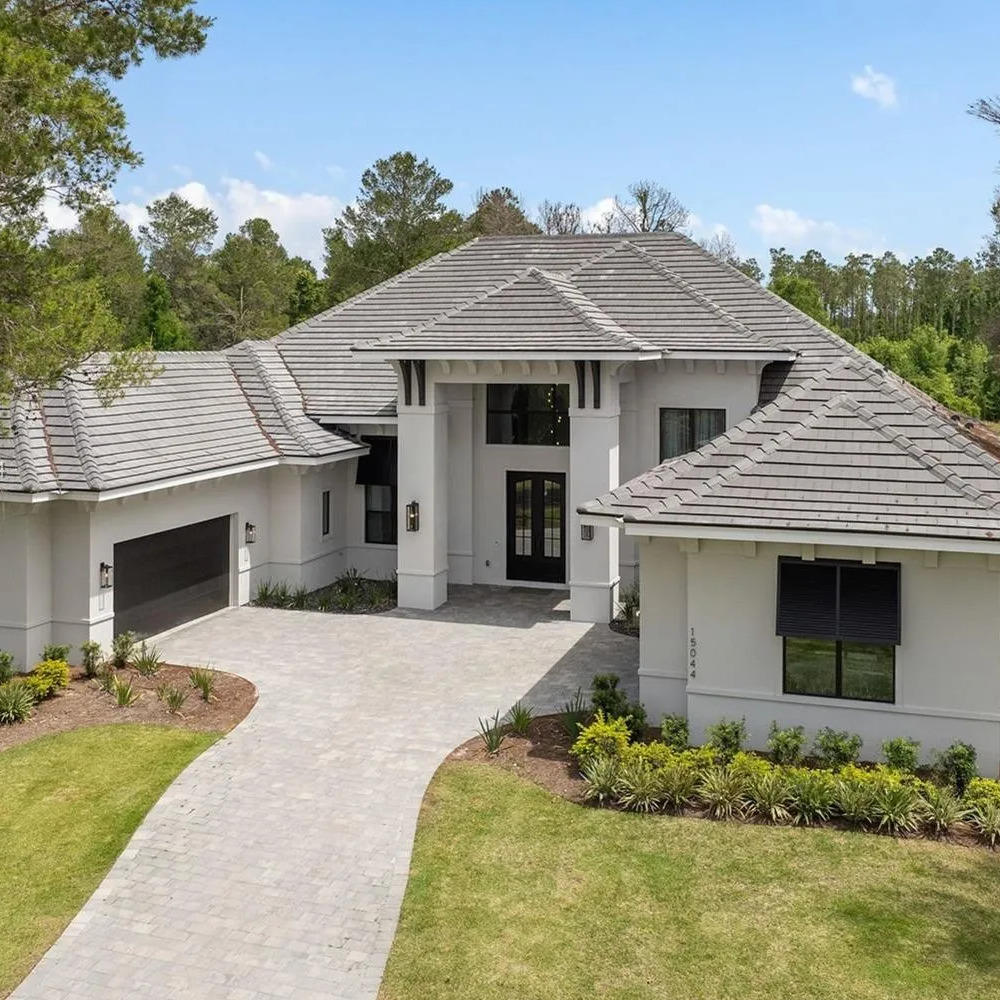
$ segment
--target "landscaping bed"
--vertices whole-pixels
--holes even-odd
[[[343,572],[331,585],[310,592],[306,587],[292,587],[283,582],[263,581],[258,585],[251,603],[255,606],[291,610],[316,611],[326,613],[372,614],[391,610],[397,606],[397,584],[394,576],[386,579],[370,578],[355,570]]]

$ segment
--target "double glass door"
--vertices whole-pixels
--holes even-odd
[[[507,578],[513,580],[564,583],[566,575],[565,533],[565,473],[507,472]]]

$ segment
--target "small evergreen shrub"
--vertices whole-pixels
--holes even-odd
[[[105,662],[99,667],[96,679],[96,683],[99,689],[102,693],[109,694],[113,692],[115,683],[117,676],[113,668],[109,662]]]
[[[685,750],[689,745],[690,736],[688,719],[684,716],[679,714],[669,714],[663,716],[661,724],[661,738],[666,745],[677,751]]]
[[[163,664],[159,651],[156,646],[147,646],[146,642],[142,641],[138,648],[133,652],[132,665],[141,676],[153,676],[158,673]]]
[[[909,784],[888,782],[880,787],[876,786],[875,801],[875,811],[878,829],[895,835],[916,832],[924,816],[924,801],[917,789]]]
[[[888,766],[901,772],[914,773],[918,767],[919,759],[920,743],[906,737],[899,737],[882,742],[881,747],[882,753]]]
[[[68,661],[71,648],[70,645],[57,644],[49,643],[44,646],[41,658],[42,661]]]
[[[24,679],[16,678],[0,683],[0,725],[9,725],[24,722],[31,716],[35,700],[34,694]]]
[[[13,654],[0,649],[0,684],[6,683],[12,679],[14,675],[14,659]]]
[[[700,781],[699,771],[691,759],[678,756],[660,770],[661,793],[664,804],[676,813],[694,801]]]
[[[617,791],[617,800],[626,811],[649,813],[657,811],[662,803],[663,792],[659,769],[652,766],[642,757],[625,760],[620,767]]]
[[[977,752],[970,744],[958,741],[954,743],[945,750],[935,753],[934,767],[941,779],[955,790],[957,795],[962,796],[969,784],[978,774]]]
[[[731,720],[723,718],[717,723],[707,726],[705,731],[707,744],[716,750],[721,761],[725,763],[729,761],[742,749],[748,738],[748,734],[745,719]]]
[[[112,652],[111,657],[113,666],[116,670],[125,669],[129,664],[134,650],[136,637],[132,631],[126,631],[114,637],[112,644]]]
[[[705,807],[710,817],[719,820],[725,820],[742,817],[747,806],[746,781],[744,777],[727,766],[719,766],[709,769],[702,777],[697,788],[698,799]]]
[[[1000,807],[1000,781],[977,776],[968,781],[962,801],[967,807],[974,808],[985,803],[991,802]]]
[[[83,667],[86,677],[91,679],[96,678],[101,664],[102,654],[102,648],[99,642],[89,640],[81,644],[80,649]]]
[[[973,809],[969,815],[969,822],[982,838],[991,848],[995,848],[1000,838],[1000,805],[992,802],[985,802]]]
[[[533,710],[520,699],[508,710],[507,716],[507,720],[510,725],[513,732],[521,736],[526,736],[533,717]]]
[[[775,767],[749,776],[747,783],[748,812],[770,823],[786,823],[790,818],[789,806],[792,795],[789,779],[782,768]]]
[[[619,689],[620,677],[615,674],[603,674],[594,676],[592,683],[592,707],[595,714],[601,711],[606,719],[625,718],[629,713],[629,706],[628,699],[625,693]]]
[[[776,721],[772,721],[767,742],[767,746],[773,760],[776,764],[793,766],[801,763],[805,738],[805,731],[803,726],[780,728]]]
[[[924,825],[928,832],[937,837],[946,836],[960,822],[966,818],[968,810],[961,800],[948,788],[944,788],[929,783],[924,792]]]
[[[589,801],[596,801],[600,806],[612,801],[617,793],[620,766],[617,758],[605,755],[599,754],[592,757],[581,766],[581,772],[584,782],[584,800]]]
[[[591,714],[588,704],[581,688],[578,688],[573,697],[564,704],[560,713],[560,720],[567,737],[571,740],[576,740]]]
[[[634,627],[639,624],[640,608],[640,590],[637,584],[620,590],[619,605],[622,622],[627,626]]]
[[[817,732],[813,747],[813,752],[823,767],[835,770],[858,761],[863,742],[862,737],[856,733],[835,730],[829,727],[824,727]]]
[[[874,783],[860,775],[842,772],[837,779],[835,794],[835,802],[837,810],[847,822],[856,827],[865,827],[876,823],[878,818],[875,807],[876,789]]]
[[[112,682],[111,693],[114,697],[118,707],[130,707],[136,703],[141,696],[141,692],[133,687],[132,679],[115,676]]]
[[[44,660],[36,665],[26,678],[25,683],[29,686],[37,702],[53,696],[68,687],[70,682],[70,667],[64,660]]]
[[[505,735],[500,718],[499,710],[497,710],[493,718],[480,718],[478,724],[482,741],[487,752],[491,755],[497,754],[501,748]]]
[[[570,750],[571,755],[575,757],[580,765],[597,755],[611,756],[618,760],[624,756],[629,744],[629,731],[625,720],[620,717],[607,720],[602,711],[598,710],[594,721],[580,731],[576,740]]]
[[[216,682],[216,676],[213,671],[206,668],[195,667],[189,670],[189,677],[191,685],[198,690],[202,698],[205,702],[209,702],[214,695],[214,690]]]
[[[627,761],[642,760],[650,766],[656,768],[662,768],[674,762],[679,754],[662,742],[655,741],[650,743],[630,743],[621,755],[621,761]]]
[[[807,825],[828,820],[833,812],[836,796],[836,784],[833,774],[828,771],[798,767],[785,769],[791,788],[791,799],[788,807],[795,824]]]

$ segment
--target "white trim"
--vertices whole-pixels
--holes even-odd
[[[667,361],[674,360],[701,360],[722,362],[729,361],[760,361],[764,362],[777,361],[793,361],[797,359],[799,352],[788,350],[771,350],[757,351],[721,349],[717,350],[697,350],[665,351],[664,355]]]
[[[654,361],[662,356],[662,351],[650,351],[641,349],[616,351],[586,349],[507,351],[498,348],[477,350],[433,349],[406,347],[393,348],[389,347],[367,348],[356,344],[351,350],[363,355],[388,361],[397,359],[490,361],[502,363],[506,361],[593,360],[621,361],[642,360]]]
[[[337,414],[327,415],[311,416],[318,424],[325,425],[329,424],[354,426],[393,425],[398,423],[398,415],[374,414],[349,414]]]

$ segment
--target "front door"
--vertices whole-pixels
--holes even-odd
[[[507,472],[507,579],[556,583],[565,583],[565,508],[565,473]]]

